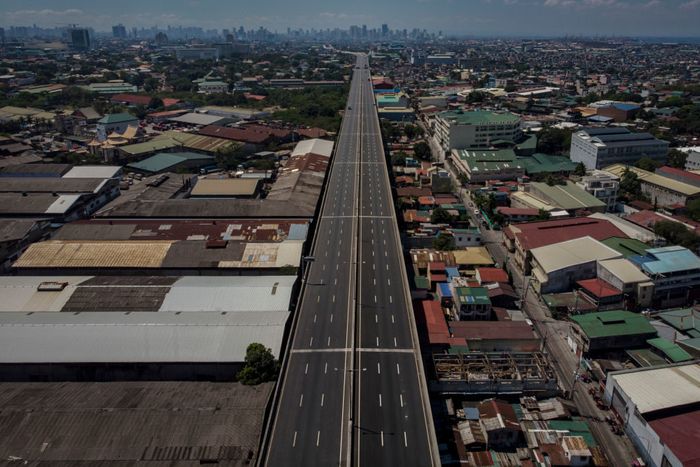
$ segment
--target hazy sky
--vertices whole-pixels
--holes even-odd
[[[113,24],[122,23],[129,27],[180,25],[198,25],[206,28],[263,27],[284,32],[288,26],[307,28],[347,27],[352,24],[366,24],[371,28],[386,23],[393,29],[418,28],[464,35],[631,35],[654,36],[700,36],[700,0],[343,0],[255,0],[251,1],[223,0],[0,0],[0,22],[2,26],[17,25],[62,26],[75,23],[101,30],[110,30]]]

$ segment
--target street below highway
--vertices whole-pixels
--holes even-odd
[[[469,192],[459,184],[454,169],[448,161],[445,166],[449,171],[461,201],[466,205],[473,224],[479,226],[482,236],[482,241],[497,264],[510,272],[517,295],[522,298],[521,305],[522,311],[532,322],[538,335],[543,339],[543,345],[557,374],[560,386],[575,404],[581,416],[587,420],[592,431],[612,465],[631,465],[636,457],[636,452],[631,442],[627,437],[614,434],[604,418],[610,415],[610,410],[600,410],[587,390],[591,387],[598,386],[596,382],[586,384],[576,378],[581,371],[580,362],[568,344],[567,339],[571,322],[554,319],[546,306],[530,285],[529,276],[525,276],[513,261],[509,261],[510,254],[505,247],[502,231],[485,228],[475,214]]]

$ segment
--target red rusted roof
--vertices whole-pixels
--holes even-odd
[[[610,284],[598,278],[594,278],[592,279],[577,281],[577,284],[592,295],[598,298],[604,298],[622,295],[622,291],[614,287]]]
[[[538,222],[521,223],[508,226],[505,230],[510,230],[526,251],[535,248],[578,238],[589,236],[599,241],[612,237],[629,238],[622,231],[609,221],[601,219],[583,217],[577,218]]]
[[[133,105],[142,105],[146,106],[152,101],[152,96],[121,93],[122,94],[116,94],[111,97],[111,101],[117,103],[127,103]]]
[[[682,464],[687,467],[689,466],[696,467],[700,466],[700,449],[697,448],[700,443],[700,409],[681,414],[657,419],[650,422],[649,423],[659,437],[662,443],[670,448],[670,449]]]
[[[477,272],[481,282],[482,283],[504,282],[505,283],[509,282],[508,273],[507,275],[506,271],[500,268],[477,268]]]

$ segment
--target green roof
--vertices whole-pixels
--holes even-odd
[[[692,308],[684,308],[660,313],[656,316],[663,321],[680,331],[688,333],[691,331],[700,331],[700,311],[697,311]]]
[[[465,111],[457,110],[455,111],[451,111],[441,112],[439,115],[444,119],[452,121],[460,125],[493,125],[518,123],[520,121],[520,117],[512,113],[506,112],[478,111]]]
[[[464,305],[490,305],[491,303],[489,298],[487,289],[483,287],[457,287],[455,291],[459,302]]]
[[[561,208],[566,210],[573,209],[581,209],[599,207],[606,207],[605,203],[568,180],[565,185],[559,185],[549,186],[548,184],[536,182],[531,183],[531,193],[537,197],[541,194],[547,197],[552,203]]]
[[[676,344],[667,339],[659,337],[657,338],[647,340],[648,344],[660,351],[673,363],[683,362],[692,359],[691,355]]]
[[[138,118],[128,113],[119,113],[117,114],[110,114],[106,115],[98,121],[98,123],[105,124],[112,124],[133,121],[138,121]]]
[[[700,337],[693,337],[695,338],[685,339],[679,342],[679,346],[688,348],[693,350],[694,351],[700,351]]]
[[[549,155],[541,153],[536,153],[531,156],[518,158],[518,162],[524,166],[525,170],[528,174],[549,173],[572,172],[576,169],[577,164],[571,161],[568,157],[562,156]]]
[[[615,310],[611,311],[597,312],[572,316],[571,319],[579,325],[584,333],[590,338],[597,338],[619,336],[648,334],[651,335],[656,335],[656,330],[643,315],[623,310]]]
[[[628,355],[633,359],[635,363],[641,367],[648,367],[662,365],[666,365],[667,361],[662,357],[657,354],[650,349],[635,349],[631,350],[626,350],[627,355]]]
[[[205,164],[216,159],[212,156],[188,152],[182,152],[180,153],[160,153],[150,157],[142,161],[128,164],[127,167],[135,170],[154,173],[164,171],[180,163],[190,160],[202,160]]]
[[[428,279],[424,276],[419,276],[417,275],[413,277],[414,287],[417,289],[425,290],[430,289],[430,285]]]
[[[172,148],[179,146],[179,143],[169,138],[164,138],[162,139],[156,139],[146,142],[122,146],[119,149],[127,154],[135,156]]]
[[[505,168],[525,168],[516,158],[513,149],[488,150],[480,149],[463,149],[461,150],[453,150],[453,153],[457,155],[468,166],[470,171],[475,174],[481,173],[496,172],[500,171]]]
[[[516,144],[516,149],[521,150],[525,150],[536,149],[538,141],[537,135],[531,134],[526,136],[524,140]]]
[[[550,429],[555,430],[569,431],[572,436],[582,436],[588,447],[594,447],[597,445],[595,440],[586,421],[578,419],[572,420],[552,420],[547,422]]]
[[[620,253],[626,258],[637,255],[645,255],[649,246],[639,240],[620,237],[611,237],[602,241],[602,243]]]

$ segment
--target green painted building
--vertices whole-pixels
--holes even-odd
[[[572,327],[572,336],[577,343],[581,344],[582,351],[586,353],[606,352],[610,351],[643,348],[648,346],[647,341],[657,337],[657,332],[646,317],[637,313],[621,310],[614,310],[571,316],[572,321],[577,325]]]

